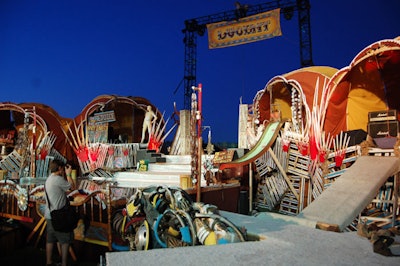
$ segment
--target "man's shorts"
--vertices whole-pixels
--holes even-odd
[[[47,225],[47,242],[50,243],[55,243],[60,242],[58,243],[64,244],[66,243],[71,244],[73,240],[73,231],[71,232],[63,232],[55,231],[52,225],[51,220],[52,219],[46,219]]]

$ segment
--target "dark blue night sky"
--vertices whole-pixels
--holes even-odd
[[[195,18],[235,9],[234,1],[203,0],[137,1],[120,0],[114,1],[56,0],[0,0],[0,75],[1,101],[42,103],[53,107],[61,116],[73,118],[94,98],[103,94],[145,97],[158,107],[161,112],[173,112],[173,101],[179,109],[183,108],[183,85],[177,88],[184,76],[184,47],[182,30],[186,19]],[[300,52],[297,13],[289,22],[281,17],[282,36],[259,42],[221,49],[208,50],[207,36],[197,38],[197,81],[203,84],[204,125],[211,126],[213,141],[237,141],[238,106],[240,101],[251,104],[255,95],[273,77],[300,68]],[[340,69],[348,65],[363,48],[374,42],[400,36],[399,0],[374,1],[370,0],[340,1],[311,1],[311,18],[312,56],[315,65],[325,65]],[[256,4],[269,2],[252,0],[241,3]]]

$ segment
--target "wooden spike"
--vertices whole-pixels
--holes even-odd
[[[157,136],[159,135],[160,125],[161,127],[161,121],[164,119],[165,111],[164,111],[159,122],[157,126],[157,128],[153,135],[154,135],[157,140]]]
[[[76,136],[76,139],[79,145],[79,147],[82,147],[83,146],[80,138],[80,132],[78,130],[75,120],[73,119],[74,128]]]
[[[165,130],[166,126],[168,123],[170,118],[168,118],[164,125],[163,126],[163,127],[156,137],[156,140],[159,141],[161,139],[162,135]]]
[[[68,125],[68,129],[71,135],[73,142],[75,146],[74,146],[77,150],[79,147],[78,143],[77,143],[74,135],[71,129],[69,123]],[[67,135],[66,135],[68,139],[69,139]]]
[[[171,128],[164,136],[161,140],[161,142],[163,142],[169,134],[170,134],[177,124],[175,123]]]

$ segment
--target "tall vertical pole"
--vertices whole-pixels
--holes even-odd
[[[197,119],[198,115],[198,102],[197,95],[196,93],[197,89],[194,85],[191,89],[192,89],[191,103],[190,126],[190,144],[191,166],[191,171],[192,181],[195,186],[197,192],[198,188],[198,182],[200,175],[199,171],[198,158],[198,138],[197,131],[198,123]]]
[[[252,163],[250,163],[249,166],[249,212],[250,214],[253,210],[253,174]]]
[[[392,211],[393,209],[392,218],[392,224],[393,228],[395,226],[398,215],[397,213],[398,207],[399,189],[399,181],[400,173],[396,173],[394,176],[393,189],[393,197],[392,195],[393,206]]]
[[[197,164],[198,173],[197,182],[197,187],[196,201],[200,203],[201,197],[201,187],[202,167],[202,84],[200,83],[197,88],[194,89],[197,90],[198,96],[198,102],[196,115],[197,125],[198,149],[197,154],[198,163],[197,161]]]
[[[301,66],[304,67],[315,65],[313,64],[312,53],[311,33],[310,18],[310,10],[311,6],[310,5],[309,0],[297,0],[296,3],[298,11],[298,24],[299,28],[300,48],[300,54]]]
[[[36,115],[36,110],[34,105],[33,108],[33,121],[32,138],[32,142],[31,161],[31,175],[32,177],[36,177],[36,128],[37,124]]]
[[[184,39],[185,47],[185,57],[184,80],[184,110],[190,110],[191,104],[191,90],[196,84],[196,76],[197,58],[196,60],[197,54],[197,34],[195,30],[196,28],[194,25],[196,21],[189,21],[186,23],[186,27],[184,31],[185,35]]]
[[[198,129],[197,127],[198,134],[201,138],[201,131],[202,131],[201,127],[202,123],[201,124],[202,112],[202,85],[200,82],[197,88],[198,92],[198,108],[197,115],[196,120],[197,118],[197,123]]]

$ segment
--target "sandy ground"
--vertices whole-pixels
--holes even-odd
[[[126,252],[105,252],[104,265],[220,265],[347,265],[400,265],[400,257],[388,257],[373,252],[373,247],[368,239],[358,236],[356,232],[336,233],[314,229],[315,223],[302,219],[279,214],[267,213],[259,213],[256,217],[221,211],[222,215],[238,226],[246,228],[249,235],[261,237],[262,241],[251,241],[240,243],[222,245],[161,249],[155,249],[146,251]],[[0,265],[45,265],[45,258],[44,245],[36,248],[29,246],[9,252],[4,256],[0,256]],[[86,254],[89,250],[84,247],[75,246],[79,262],[70,261],[70,265],[81,265],[90,266],[99,265],[99,256]],[[396,250],[398,255],[400,251],[400,244]],[[395,241],[400,242],[398,235]]]
[[[358,236],[356,232],[336,233],[314,229],[314,223],[292,217],[276,214],[261,213],[256,216],[248,216],[221,211],[221,214],[238,226],[244,226],[249,234],[261,236],[263,240],[240,243],[211,246],[203,246],[149,250],[132,252],[118,252],[106,253],[106,265],[228,265],[400,265],[400,257],[389,257],[374,253],[372,245],[368,239]]]

